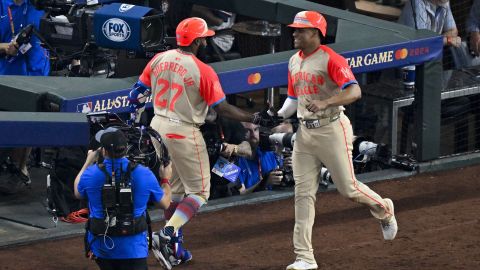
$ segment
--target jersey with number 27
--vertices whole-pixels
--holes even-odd
[[[208,110],[208,106],[214,106],[224,100],[225,96],[217,75],[213,69],[201,61],[194,55],[177,49],[164,52],[158,54],[148,63],[139,79],[144,85],[151,88],[153,97],[152,100],[155,114],[161,116],[180,120],[184,122],[198,124],[203,124]]]

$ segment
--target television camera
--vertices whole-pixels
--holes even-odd
[[[356,136],[353,142],[353,146],[352,157],[355,173],[362,173],[387,168],[396,164],[391,164],[391,154],[386,144],[378,144],[371,141],[364,137]],[[272,133],[268,131],[260,131],[260,147],[265,150],[273,151],[279,148],[282,149],[282,155],[283,159],[291,156],[291,152],[295,143],[296,137],[296,133]],[[330,174],[327,168],[322,168],[320,173],[321,181],[321,185],[326,186],[332,182]],[[292,171],[290,167],[286,166],[283,168],[284,172],[284,176],[288,176],[283,180],[288,183],[293,180]]]
[[[136,4],[143,1],[124,1],[125,3],[114,3],[119,1],[105,0],[29,0],[37,9],[44,10],[46,14],[40,21],[39,32],[34,32],[50,51],[52,58],[52,70],[54,75],[81,76],[93,76],[114,77],[117,62],[120,55],[130,58],[151,58],[157,52],[169,49],[173,43],[167,43],[165,33],[164,14],[166,10],[153,8]],[[161,4],[160,8],[166,9],[166,5]]]
[[[205,138],[206,148],[207,146],[207,152],[209,156],[210,157],[214,158],[218,158],[219,154],[223,151],[224,144],[223,140],[209,137],[207,138]]]
[[[104,111],[100,112],[88,113],[87,118],[90,124],[90,133],[93,138],[98,130],[110,127],[114,127],[122,131],[128,140],[127,154],[126,155],[129,160],[143,165],[150,168],[154,172],[158,171],[157,167],[160,163],[166,166],[170,161],[169,152],[160,134],[149,126],[133,126],[122,121],[121,118],[114,114]],[[96,148],[98,145],[91,145],[90,148]]]
[[[288,158],[291,158],[292,154],[293,147],[296,137],[296,133],[272,133],[267,130],[260,129],[260,139],[259,146],[261,150],[268,151],[273,151],[277,152],[278,161],[277,162],[282,165],[281,167],[283,175],[281,186],[293,186],[294,184],[293,171],[290,165],[284,165],[284,161]]]

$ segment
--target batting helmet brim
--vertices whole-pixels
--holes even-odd
[[[288,27],[297,28],[317,28],[311,25],[298,23],[291,23],[293,24],[289,24]]]
[[[202,37],[210,37],[215,35],[215,32],[212,30],[208,30],[207,33]]]

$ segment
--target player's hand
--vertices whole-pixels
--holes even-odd
[[[169,162],[168,165],[164,166],[166,165],[161,164],[159,168],[159,175],[161,179],[171,179],[172,175],[172,162]]]
[[[283,178],[283,174],[282,170],[278,169],[271,171],[268,176],[267,183],[271,185],[280,185]]]
[[[278,118],[279,116],[277,111],[271,106],[270,105],[267,111],[267,114],[273,117],[277,117]]]
[[[259,125],[265,127],[270,128],[275,126],[275,122],[274,117],[271,116],[265,111],[261,112],[257,112],[253,114],[252,124]]]
[[[310,100],[312,101],[307,101],[306,109],[311,112],[315,113],[321,110],[326,110],[324,109],[328,108],[328,103],[324,100]]]
[[[147,88],[140,83],[138,81],[132,88],[132,89],[129,93],[128,97],[130,113],[131,113],[131,120],[133,120],[133,122],[138,122],[140,116],[144,109],[147,100],[151,93],[150,89]]]
[[[470,35],[470,44],[469,42],[471,52],[476,56],[480,56],[480,33],[478,32],[472,32]]]
[[[278,115],[276,110],[268,103],[267,104],[267,108],[259,112],[254,113],[252,121],[253,124],[259,125],[264,127],[271,128],[281,123],[282,119]]]

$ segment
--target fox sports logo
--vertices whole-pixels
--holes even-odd
[[[102,27],[102,31],[105,37],[110,40],[116,42],[121,42],[126,41],[130,37],[131,31],[130,26],[124,21],[120,19],[116,18],[112,18],[106,21],[105,21]]]

